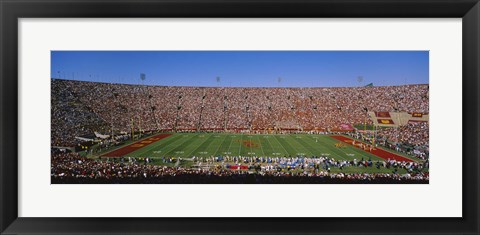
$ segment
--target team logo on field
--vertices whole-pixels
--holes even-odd
[[[260,146],[260,145],[257,141],[251,140],[236,140],[236,141],[241,143],[244,146],[250,148],[256,148]]]

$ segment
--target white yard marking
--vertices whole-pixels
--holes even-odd
[[[218,151],[223,144],[223,143],[226,139],[225,137],[221,142],[220,144],[215,151],[214,154],[217,154]]]
[[[242,146],[243,136],[242,134],[240,142],[238,143],[240,143],[239,147],[238,156],[240,156]]]
[[[283,150],[286,152],[284,153],[289,155],[288,151],[287,151],[283,145],[275,138],[274,138],[277,142],[283,149]],[[283,136],[279,137],[282,138],[282,137]]]
[[[260,135],[257,135],[258,140],[258,144],[260,148],[263,155],[261,156],[265,156],[265,153],[261,144],[260,145],[261,140],[260,139]]]
[[[352,151],[358,152],[360,156],[364,157],[369,158],[368,154],[365,154],[363,151],[365,150],[357,149],[354,147],[353,147]],[[348,154],[348,153],[344,151],[340,148],[338,149],[346,154]]]
[[[230,150],[231,144],[235,141],[231,140],[229,146],[227,150],[229,152],[223,152],[226,154],[231,154]]]

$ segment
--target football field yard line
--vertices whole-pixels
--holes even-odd
[[[324,140],[323,142],[325,136],[316,136],[316,138],[307,138],[304,142],[316,149],[321,153],[327,151],[325,152],[330,152],[330,149],[326,146]],[[318,142],[314,142],[316,143],[314,145],[313,139],[317,139]],[[329,138],[328,136],[327,138]]]
[[[227,151],[224,152],[230,152],[229,156],[230,155],[232,155],[230,151],[231,146],[233,142],[233,139],[237,137],[233,137],[230,135],[230,143],[228,148]],[[227,139],[229,136],[229,135],[227,135]]]
[[[368,160],[368,155],[369,154],[365,155],[365,152],[357,152],[356,149],[352,148],[353,147],[348,146],[350,150],[351,148],[352,152],[356,152],[360,154],[362,156],[366,156]],[[331,139],[333,144],[333,142],[337,143],[339,141],[332,138],[330,136],[329,139],[330,137],[329,142]],[[351,153],[348,153],[339,148],[335,148],[341,151],[346,154],[350,154]],[[377,158],[376,156],[373,157]],[[347,156],[349,155],[345,155]],[[357,159],[356,157],[355,159]]]
[[[214,135],[209,135],[209,136],[208,138],[204,138],[206,139],[191,152],[187,155],[185,156],[192,156],[192,153],[194,153],[200,148],[201,148],[204,143],[208,140],[214,137],[212,136]],[[208,143],[211,144],[211,143],[212,142]]]
[[[304,146],[304,147],[308,149],[312,150],[314,151],[308,151],[312,153],[311,157],[312,156],[314,155],[316,156],[320,155],[318,149],[314,147],[309,145],[304,138],[302,138],[301,139],[297,139],[297,142],[300,142],[298,143]],[[306,139],[308,140],[308,138],[305,138]]]
[[[280,146],[284,149],[286,154],[291,155],[291,153],[286,150],[286,149],[280,142],[277,138],[277,136],[273,136],[274,138]]]
[[[176,147],[175,150],[176,150],[174,153],[176,157],[186,157],[190,156],[185,153],[190,152],[190,150],[196,148],[197,146],[201,146],[202,142],[208,138],[206,138],[202,139],[201,135],[202,135],[200,132],[199,134],[195,136],[195,137],[188,140],[181,145]]]
[[[367,157],[371,157],[373,161],[374,160],[384,161],[387,159],[380,158],[382,157],[376,156],[376,155],[365,151],[360,149],[353,146],[348,146],[354,151],[359,153],[365,156],[365,153]],[[366,142],[360,141],[355,139],[353,139],[353,140],[363,143],[368,143]],[[353,138],[347,137],[351,139]],[[392,153],[395,154],[397,153]]]
[[[184,141],[180,144],[176,146],[164,154],[166,155],[173,151],[182,146],[188,141],[199,135],[200,134],[194,134],[189,138],[183,138],[187,140]]]
[[[318,144],[313,144],[313,138],[304,140],[304,142],[308,145],[313,147],[314,148],[318,149],[319,153],[318,155],[320,155],[324,153],[331,154],[338,154],[338,151],[332,147],[329,147],[325,142],[327,138],[329,138],[331,137],[326,136],[318,136],[319,138],[318,137],[319,142],[314,142]],[[343,158],[340,154],[339,158],[340,157],[343,159],[348,159],[344,157]],[[323,137],[327,137],[325,138]],[[310,142],[311,140],[311,144]]]
[[[270,140],[271,136],[269,135],[267,135],[265,139],[267,139],[267,142],[269,146],[270,144],[270,149],[272,149],[272,155],[275,151],[276,154],[277,150],[275,150],[275,147],[273,147],[272,143],[270,143]]]
[[[243,141],[243,133],[242,133],[240,138],[241,138],[239,143],[240,143],[238,156],[241,156],[241,152]]]
[[[166,154],[171,154],[176,157],[177,153],[171,151],[178,151],[181,147],[189,144],[191,139],[195,138],[195,137],[197,134],[190,135],[192,134],[181,134],[183,141],[173,143],[168,146],[166,146],[166,151],[165,149]]]
[[[369,153],[360,149],[358,149],[352,146],[351,148],[349,145],[350,149],[351,149],[355,152],[357,152],[363,156],[364,156],[368,157],[365,159],[371,158],[373,160],[379,160],[383,161],[385,160],[373,154],[369,154]]]
[[[221,155],[222,156],[224,155],[223,152],[228,152],[226,151],[225,150],[226,145],[225,144],[226,142],[228,146],[231,143],[232,139],[232,138],[228,138],[228,135],[222,135],[223,137],[222,143],[220,144],[214,154],[216,156]],[[229,139],[230,141],[231,142],[225,141]],[[219,153],[220,150],[220,154]]]
[[[266,141],[264,140],[264,143],[266,143],[265,146],[269,145],[268,146],[269,150],[270,150],[270,154],[273,154],[275,150],[274,149],[270,143],[269,138],[270,140],[270,136],[268,135],[263,135],[263,137],[262,135],[263,139],[266,139]],[[265,154],[265,151],[264,152]]]
[[[130,157],[134,157],[139,156],[145,153],[147,153],[151,151],[154,151],[156,148],[161,146],[162,142],[161,139],[160,141],[139,149],[126,155],[126,156]],[[171,142],[173,143],[181,139],[181,137],[175,137],[175,135],[172,135],[171,138],[168,137],[164,139],[168,141],[166,141],[162,144],[170,143]],[[148,138],[144,139],[147,140],[148,140]],[[151,157],[154,158],[158,158],[156,157]],[[147,156],[150,157],[152,156]]]
[[[257,150],[259,149],[254,149],[255,141],[254,143],[255,135],[256,134],[249,134],[251,135],[247,135],[249,146],[249,152],[247,152],[247,155],[250,156],[255,156],[260,155],[260,152],[257,153]]]
[[[303,138],[296,138],[298,137],[302,137],[300,136],[294,136],[296,137],[289,136],[289,139],[292,139],[292,142],[296,142],[298,144],[297,146],[302,149],[304,149],[301,151],[305,154],[303,156],[312,156],[315,154],[312,152],[300,143],[299,140]],[[307,153],[305,152],[309,152],[311,154],[307,155]],[[298,151],[298,148],[294,149]],[[305,150],[307,151],[302,151]]]
[[[249,138],[248,141],[250,142],[249,147],[249,151],[247,155],[252,155],[250,154],[254,152],[252,146],[253,145],[252,142],[251,138],[248,137],[252,137],[253,139],[253,136],[249,135],[247,135],[247,138]]]
[[[293,151],[293,154],[290,153],[289,155],[293,157],[293,156],[297,156],[298,151],[297,150],[297,149],[292,146],[288,143],[287,138],[289,138],[289,136],[282,136],[286,138],[280,138],[280,140],[278,142],[286,149],[290,149],[288,150]],[[279,142],[283,142],[285,144],[283,144]]]
[[[366,157],[366,159],[371,158],[371,159],[375,159],[383,161],[385,159],[379,158],[381,157],[376,156],[373,154],[371,154],[363,150],[356,148],[353,146],[347,145],[349,148],[350,149],[354,152],[359,153],[359,155]]]
[[[286,135],[288,136],[285,136],[285,138],[280,138],[279,142],[283,145],[285,149],[290,149],[288,150],[293,151],[293,155],[292,153],[292,151],[289,155],[293,157],[294,156],[298,156],[298,153],[302,153],[298,151],[298,149],[292,146],[287,139],[290,139],[290,135]]]
[[[261,145],[260,135],[257,135],[258,143],[262,152],[262,156],[265,156],[265,152],[263,150],[262,143]]]
[[[200,154],[200,152],[205,152],[204,155],[214,155],[215,152],[213,150],[217,144],[221,144],[220,138],[220,136],[219,135],[215,134],[211,134],[209,138],[200,145],[197,149],[197,154]],[[217,137],[215,136],[219,136],[219,137]]]
[[[136,157],[145,153],[147,153],[152,149],[156,148],[161,141],[161,140],[157,142],[138,149],[132,152],[125,155],[125,157]],[[168,137],[164,140],[172,141],[172,139],[169,139]],[[173,139],[173,141],[176,141],[178,139],[174,138]],[[149,139],[147,138],[145,138],[144,141]],[[169,137],[174,137],[174,135],[170,136]]]
[[[256,151],[253,151],[252,143],[250,143],[250,148],[248,154],[250,156],[253,154],[251,153],[255,153],[252,155],[256,155]]]
[[[326,153],[339,160],[367,159],[371,159],[374,161],[382,161],[384,160],[366,151],[350,146],[341,149],[333,146],[340,141],[326,135],[317,137],[318,142],[315,142],[315,138],[308,135],[273,135],[251,134],[247,135],[243,134],[237,135],[217,133],[178,133],[144,147],[125,155],[125,157],[147,157],[158,158],[162,156],[189,157],[194,156],[207,156],[228,155],[232,156],[236,154],[230,152],[233,146],[238,143],[238,156],[262,156],[266,157],[291,156],[297,156],[301,152],[306,157],[319,156]],[[243,142],[247,140],[245,136],[252,136],[248,138],[250,145]],[[198,137],[203,134],[204,139]],[[272,137],[276,141],[270,141]],[[156,153],[157,149],[161,151]],[[202,152],[201,154],[196,152]]]
[[[218,156],[217,153],[221,147],[222,147],[224,143],[227,138],[227,136],[225,135],[219,135],[224,137],[220,144],[213,154],[214,156]]]
[[[269,142],[276,153],[277,152],[278,152],[285,156],[286,155],[288,155],[288,152],[283,148],[277,140],[274,140],[278,143],[276,144],[272,143],[269,139]],[[271,135],[272,139],[275,139],[274,135]],[[284,149],[279,151],[278,149],[281,149],[279,148]]]
[[[348,149],[352,151],[347,152],[340,148],[332,147],[332,149],[343,152],[345,155],[344,159],[348,160],[359,159],[361,158],[359,158],[355,157],[359,155],[364,156],[366,156],[368,160],[368,155],[364,155],[366,154],[362,152],[359,152],[349,146],[347,146],[347,150]],[[330,137],[329,137],[328,141],[332,142],[332,144],[339,142],[334,139]],[[354,155],[357,155],[353,157],[348,157],[347,153],[348,154],[353,154],[348,152],[359,153]]]
[[[329,142],[333,145],[331,146],[327,145],[324,146],[329,150],[330,153],[335,153],[336,155],[344,160],[351,160],[348,157],[345,152],[341,151],[335,147],[333,147],[334,144],[338,142],[334,142],[330,141],[330,139],[333,140],[328,135],[327,138],[324,138],[324,141]],[[345,153],[345,156],[342,155],[344,155]]]
[[[171,143],[171,144],[164,147],[164,150],[161,151],[166,153],[163,154],[167,155],[181,146],[182,146],[186,143],[191,139],[195,137],[198,134],[177,134],[182,137],[179,139],[183,140],[183,141]],[[176,156],[175,152],[174,154],[173,152],[173,156]]]

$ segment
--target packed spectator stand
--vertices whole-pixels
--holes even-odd
[[[51,116],[51,146],[76,147],[81,141],[75,137],[97,132],[114,136],[125,141],[129,132],[187,132],[210,131],[226,132],[277,133],[295,132],[310,133],[329,133],[341,130],[342,124],[357,125],[373,125],[372,121],[368,118],[367,111],[390,112],[429,113],[429,85],[384,86],[378,87],[310,88],[186,87],[150,86],[76,81],[70,80],[52,79]],[[52,183],[252,183],[423,183],[428,182],[428,173],[418,172],[404,175],[388,173],[362,174],[332,173],[325,169],[318,169],[314,171],[294,172],[271,170],[267,167],[257,169],[250,163],[248,171],[228,170],[227,162],[217,169],[187,169],[180,167],[159,166],[134,162],[112,162],[98,161],[82,157],[75,153],[54,152],[52,156]],[[394,128],[379,128],[375,133],[369,132],[346,133],[358,139],[376,139],[376,143],[392,149],[412,155],[428,163],[429,127],[428,122],[420,122]],[[99,146],[107,148],[117,141],[103,139]],[[358,164],[333,162],[331,166],[338,167],[344,164],[350,166]],[[404,163],[395,163],[402,167]]]
[[[261,166],[249,157],[234,157],[241,159],[249,159],[247,170],[230,170],[223,165],[218,165],[212,168],[205,169],[161,166],[148,164],[144,159],[140,161],[122,158],[117,161],[98,161],[81,157],[76,153],[58,153],[53,155],[52,160],[51,175],[52,183],[65,183],[69,184],[82,183],[87,184],[91,183],[98,184],[124,183],[137,184],[175,183],[190,184],[195,183],[224,184],[261,183],[303,184],[308,183],[347,183],[351,184],[362,183],[373,183],[379,184],[392,183],[409,184],[428,183],[430,173],[420,171],[426,165],[392,161],[369,166],[366,160],[359,161],[354,163],[345,163],[326,158],[309,159],[316,162],[312,167],[305,167],[301,166],[301,170],[291,170],[279,169],[277,165],[269,164]],[[387,167],[392,169],[393,173],[330,173],[330,167],[341,167],[341,164],[355,164],[359,167]],[[409,169],[408,173],[402,174],[394,173],[399,168]]]
[[[383,87],[314,88],[248,88],[226,87],[171,87],[116,84],[53,79],[52,85],[52,145],[70,146],[76,144],[72,136],[100,131],[106,134],[124,132],[129,133],[132,127],[139,131],[219,131],[262,130],[331,131],[339,130],[342,124],[373,124],[367,117],[366,110],[429,113],[428,85],[387,86]],[[402,136],[399,141],[412,141],[419,142]],[[385,131],[384,135],[392,135]]]

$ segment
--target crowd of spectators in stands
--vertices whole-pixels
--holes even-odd
[[[429,134],[429,127],[428,122],[417,122],[413,123],[408,123],[407,125],[401,126],[398,128],[383,128],[378,130],[377,134],[381,137],[383,137],[392,142],[400,142],[408,144],[415,146],[428,146]]]
[[[428,183],[429,177],[428,171],[422,171],[422,167],[429,167],[421,163],[411,163],[390,161],[373,163],[369,160],[363,160],[348,162],[339,161],[325,157],[311,158],[275,158],[276,163],[269,162],[268,158],[250,157],[231,157],[245,162],[236,164],[245,164],[248,168],[233,168],[225,164],[217,164],[207,168],[203,167],[191,168],[161,166],[150,164],[148,158],[141,161],[121,158],[115,161],[100,161],[82,157],[76,153],[56,153],[52,155],[51,174],[52,183],[293,183],[297,184],[306,183]],[[342,164],[357,167],[384,167],[393,170],[389,173],[341,173]],[[295,167],[292,163],[290,168],[278,168],[282,161],[291,163],[295,161],[299,163]],[[407,173],[401,174],[396,171],[401,168],[408,169]],[[340,168],[339,172],[330,172],[333,167]],[[220,163],[229,159],[218,159],[214,160]],[[206,162],[207,158],[200,160]]]
[[[71,146],[75,144],[74,136],[99,131],[105,133],[130,132],[132,127],[137,131],[148,130],[165,131],[230,130],[264,130],[268,129],[313,130],[336,130],[342,124],[371,123],[366,114],[366,110],[391,112],[389,111],[429,113],[429,85],[416,85],[372,87],[324,88],[265,88],[203,87],[170,87],[100,83],[52,79],[52,145]],[[416,145],[428,140],[428,127],[426,136],[422,133],[420,138],[413,133],[395,137],[402,141],[414,141]],[[384,136],[391,136],[387,132]],[[405,133],[411,130],[405,129]]]
[[[428,122],[411,122],[406,125],[395,128],[381,128],[377,130],[375,134],[376,142],[388,148],[411,155],[424,160],[427,160],[429,156],[429,126]],[[366,137],[372,139],[373,133],[365,135]]]
[[[52,96],[51,97],[51,146],[72,146],[79,141],[75,139],[75,137],[87,134],[93,134],[93,130],[98,131],[107,131],[109,124],[106,122],[91,109],[92,107],[85,104],[73,93],[71,88],[68,83],[60,82],[52,82],[51,87]]]

